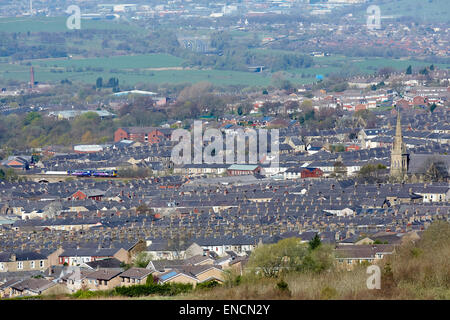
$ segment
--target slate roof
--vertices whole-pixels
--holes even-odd
[[[31,278],[19,282],[11,286],[14,289],[20,291],[29,290],[39,294],[43,291],[48,289],[56,285],[57,284],[53,282],[46,279],[41,279]]]
[[[103,280],[109,281],[122,273],[122,271],[113,269],[102,269],[95,271],[87,275],[86,278],[90,279]]]
[[[151,274],[152,274],[152,271],[145,268],[138,268],[134,267],[127,270],[120,274],[120,277],[132,278],[137,279],[142,279],[146,277]]]
[[[12,254],[16,254],[16,261],[22,261],[41,260],[45,260],[48,258],[44,255],[36,252],[22,252],[18,251],[16,252],[1,252],[0,255],[0,262],[10,262]]]
[[[102,268],[102,269],[107,268],[121,268],[121,262],[115,258],[109,258],[105,259],[102,259],[84,263],[91,268],[93,269],[97,269]]]

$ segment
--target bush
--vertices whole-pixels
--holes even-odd
[[[206,289],[211,289],[215,287],[220,286],[219,282],[215,280],[209,280],[211,281],[202,282],[204,283],[199,283],[196,288],[197,289],[201,290]]]
[[[289,290],[288,288],[288,284],[283,280],[281,280],[277,283],[277,287],[280,291],[284,291]]]
[[[73,294],[72,293],[72,297],[79,299],[90,299],[96,297],[107,297],[112,295],[112,291],[111,290],[107,291],[96,291],[82,290],[83,289],[79,290]]]
[[[336,289],[326,286],[328,287],[326,287],[322,289],[320,294],[320,298],[325,300],[329,300],[334,298],[337,297],[338,293]]]
[[[133,297],[145,296],[155,294],[163,296],[173,296],[184,293],[190,292],[193,288],[192,284],[172,283],[168,283],[162,284],[139,285],[124,287],[116,287],[113,294],[122,296]]]

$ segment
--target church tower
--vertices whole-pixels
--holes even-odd
[[[391,156],[390,175],[393,178],[397,180],[402,180],[405,176],[407,172],[408,166],[409,155],[407,153],[405,144],[403,142],[401,123],[400,108],[397,108],[397,118],[396,131],[391,152]]]

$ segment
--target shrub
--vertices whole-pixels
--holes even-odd
[[[277,288],[282,291],[286,291],[289,290],[288,285],[284,280],[280,280],[277,284]]]
[[[326,287],[321,290],[320,297],[320,299],[329,300],[335,298],[338,294],[337,290],[331,287],[327,287],[329,286]]]
[[[201,290],[204,289],[211,289],[215,287],[220,286],[219,282],[215,280],[210,280],[205,282],[197,284],[196,290],[197,289]]]
[[[72,297],[79,299],[90,299],[96,297],[105,297],[113,295],[111,291],[97,291],[81,290],[83,289],[79,290],[73,294],[72,293]]]
[[[148,295],[155,294],[163,296],[174,296],[182,293],[186,293],[191,291],[193,287],[192,284],[172,283],[167,283],[163,284],[137,285],[125,287],[116,287],[114,290],[114,294],[123,296],[132,297],[146,296]]]

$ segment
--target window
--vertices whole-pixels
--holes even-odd
[[[40,263],[40,268],[43,268],[44,266],[44,260],[41,260]]]
[[[0,263],[0,270],[4,270],[4,264],[2,263]]]
[[[21,270],[22,268],[23,270],[23,263],[24,262],[21,261],[17,262],[17,269]]]
[[[30,264],[30,268],[33,269],[35,268],[35,261],[31,261]]]

